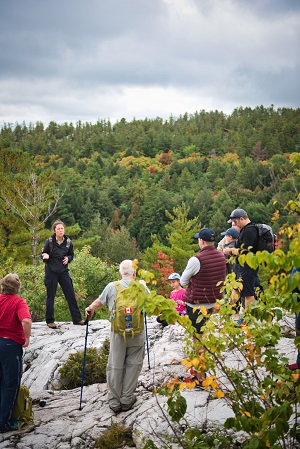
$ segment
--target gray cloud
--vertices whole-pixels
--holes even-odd
[[[0,3],[0,123],[30,121],[72,121],[79,120],[95,122],[100,118],[117,120],[123,118],[167,117],[201,109],[218,109],[230,113],[235,107],[273,104],[277,107],[299,107],[300,94],[298,76],[299,61],[300,5],[298,1],[264,0],[136,0],[112,0],[108,2],[73,0],[54,0],[50,2],[38,0],[12,0]]]

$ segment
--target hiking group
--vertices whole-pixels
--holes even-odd
[[[238,262],[238,254],[250,251],[255,253],[259,247],[260,234],[257,225],[251,222],[245,210],[236,208],[231,214],[228,221],[233,226],[222,233],[223,239],[215,249],[216,234],[211,228],[202,228],[194,237],[198,242],[200,251],[189,259],[182,274],[172,273],[167,279],[172,289],[170,296],[175,302],[175,307],[179,314],[188,316],[197,333],[201,334],[202,327],[211,314],[216,303],[223,295],[221,289],[227,273],[233,271],[241,280],[242,290],[233,292],[230,302],[233,306],[239,299],[243,299],[245,308],[255,299],[255,290],[258,278],[257,271],[247,265],[241,266]],[[145,354],[146,330],[144,324],[144,313],[126,292],[136,278],[136,271],[131,260],[123,260],[119,267],[120,280],[108,283],[102,292],[85,310],[86,323],[94,315],[95,311],[104,305],[108,306],[112,323],[110,335],[110,347],[107,369],[108,405],[116,413],[130,410],[136,401],[135,393]],[[31,326],[31,317],[25,300],[17,295],[21,285],[17,275],[10,274],[1,279],[0,313],[0,432],[11,430],[16,426],[12,419],[12,413],[20,386],[22,371],[22,348],[29,345]],[[63,221],[57,220],[52,227],[53,235],[45,241],[42,253],[42,258],[45,264],[46,310],[46,323],[51,330],[57,327],[54,318],[54,300],[59,283],[68,302],[73,324],[85,325],[78,307],[71,278],[69,274],[68,265],[74,258],[73,243],[64,233],[65,227]],[[199,323],[198,319],[203,306],[207,312]],[[157,321],[165,327],[169,324],[162,318],[157,316]],[[137,284],[142,284],[145,294],[149,293],[145,282],[141,280]],[[237,259],[232,264],[232,255]]]

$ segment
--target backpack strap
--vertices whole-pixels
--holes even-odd
[[[48,238],[49,248],[50,249],[49,256],[51,255],[53,248],[53,240],[52,236]]]
[[[253,224],[257,231],[257,238],[255,243],[255,247],[252,249],[255,250],[255,254],[257,252],[259,244],[259,241],[261,237],[260,234],[260,229],[258,225],[256,224],[258,223],[253,223]]]
[[[118,294],[119,293],[126,289],[122,286],[120,281],[114,281],[114,285],[117,290],[117,293],[116,298]],[[111,314],[110,320],[112,321],[115,316],[115,311],[114,308]],[[126,339],[126,334],[124,330],[123,337],[125,341]],[[112,326],[111,329],[113,330]]]
[[[114,281],[113,283],[117,291],[117,296],[116,294],[115,300],[116,300],[118,293],[122,292],[125,288],[121,285],[120,281]],[[112,312],[111,316],[111,318],[113,314]],[[114,313],[114,308],[113,311]]]
[[[48,238],[49,247],[50,251],[49,255],[51,255],[53,248],[53,240],[52,236]],[[66,240],[66,248],[69,249],[71,244],[71,240],[68,236]]]
[[[114,283],[113,281],[114,285],[119,292],[121,290],[121,286],[120,281],[114,281]]]
[[[120,281],[114,281],[114,285],[117,290],[118,293],[126,289],[125,288],[125,287],[122,286]]]

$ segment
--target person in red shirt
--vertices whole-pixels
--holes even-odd
[[[10,273],[0,280],[1,291],[0,298],[0,432],[15,430],[17,428],[11,418],[15,403],[17,399],[21,381],[23,364],[22,363],[23,348],[28,347],[30,340],[32,321],[28,306],[25,300],[17,295],[21,286],[20,280],[17,274]]]

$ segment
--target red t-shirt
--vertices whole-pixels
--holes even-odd
[[[23,319],[27,318],[31,319],[31,317],[28,306],[25,300],[22,298],[14,295],[0,294],[0,338],[8,338],[22,345],[25,343],[25,335],[23,330],[22,321]]]

